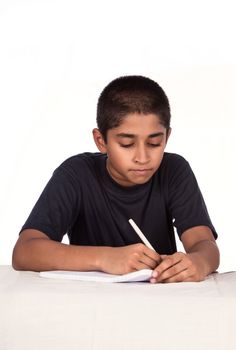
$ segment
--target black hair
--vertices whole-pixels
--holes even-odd
[[[120,125],[125,116],[132,113],[147,114],[155,114],[159,117],[161,122],[167,130],[169,129],[171,116],[169,101],[164,91],[155,81],[143,76],[137,75],[123,76],[110,82],[103,90],[98,100],[97,109],[97,125],[106,143],[107,131]]]

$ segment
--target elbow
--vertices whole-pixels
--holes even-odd
[[[209,244],[210,250],[207,252],[206,257],[207,255],[207,259],[209,266],[209,272],[208,274],[215,272],[216,272],[220,265],[220,252],[218,247],[215,241],[210,241],[210,246]]]
[[[220,264],[220,252],[218,247],[216,243],[216,257],[215,261],[216,259],[215,264],[216,266],[215,271],[219,268]]]
[[[211,272],[215,272],[219,267],[220,263],[220,253],[219,249],[215,240],[213,241],[209,241],[209,246],[210,250],[208,252],[208,260],[209,258],[212,266]]]
[[[30,229],[22,231],[13,249],[12,256],[12,266],[15,270],[34,271],[39,271],[41,267],[40,262],[40,253],[38,253],[38,242],[42,242],[37,238],[45,238],[49,239],[46,235],[36,230],[31,230]]]
[[[27,269],[24,267],[23,258],[22,260],[23,255],[21,250],[16,244],[13,250],[12,257],[12,265],[13,269],[18,270],[16,271],[25,270]]]

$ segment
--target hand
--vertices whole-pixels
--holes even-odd
[[[177,252],[172,255],[161,255],[162,261],[155,269],[150,280],[151,283],[155,283],[160,282],[164,283],[175,282],[189,282],[191,281],[196,282],[204,280],[205,276],[203,266],[200,258],[197,253],[192,253],[186,254],[181,252]]]
[[[104,247],[103,252],[100,263],[100,269],[105,272],[113,274],[124,274],[135,271],[143,269],[152,269],[156,268],[161,261],[160,255],[151,249],[147,247],[141,243],[120,247]]]

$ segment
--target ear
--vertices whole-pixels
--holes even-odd
[[[172,129],[170,126],[167,132],[166,139],[166,144],[168,140],[172,131]]]
[[[100,130],[96,128],[94,129],[93,130],[93,135],[94,141],[98,149],[101,153],[107,153],[107,151],[106,142],[105,142],[103,137],[100,131],[98,131]]]

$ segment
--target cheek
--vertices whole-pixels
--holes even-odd
[[[110,151],[109,153],[113,160],[114,159],[122,161],[124,159],[129,158],[130,154],[130,152],[127,152],[127,150],[123,148],[122,148],[119,146],[114,146]]]
[[[153,162],[154,160],[157,165],[158,166],[159,166],[163,158],[164,153],[164,149],[162,148],[160,148],[158,152],[153,156]]]
[[[129,168],[130,162],[130,157],[131,157],[129,152],[125,152],[121,149],[122,150],[118,149],[116,150],[112,150],[114,151],[110,153],[110,158],[111,162],[115,168],[119,169],[123,169],[125,170],[128,166]]]
[[[124,156],[121,151],[117,148],[114,148],[107,153],[108,157],[113,164],[118,164],[123,162]]]

